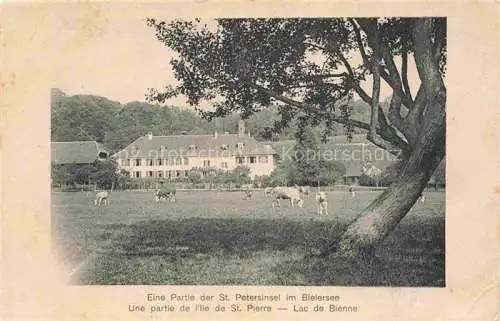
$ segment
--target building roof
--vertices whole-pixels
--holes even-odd
[[[188,156],[213,157],[230,156],[267,155],[272,155],[276,153],[270,144],[264,144],[247,135],[229,134],[185,135],[163,136],[142,136],[129,145],[124,149],[114,155],[113,158],[150,158],[163,157]],[[239,149],[236,144],[240,144]]]
[[[368,141],[364,135],[355,135],[349,142],[346,136],[333,136],[328,138],[328,142],[320,145],[320,159],[338,161],[345,165],[346,171],[345,176],[360,176],[362,172],[362,168],[367,162],[371,162],[374,166],[382,170],[386,168],[396,160],[396,157],[385,150]],[[278,157],[282,157],[286,155],[293,155],[288,151],[296,145],[294,140],[271,142],[271,144],[277,153]]]
[[[69,142],[51,142],[51,162],[58,164],[90,164],[99,159],[99,153],[103,152],[103,149],[101,145],[95,141],[73,141]]]

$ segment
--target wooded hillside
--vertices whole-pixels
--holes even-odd
[[[202,134],[215,132],[213,131],[237,133],[239,114],[233,114],[223,118],[215,118],[211,121],[204,120],[194,111],[187,108],[164,106],[142,102],[132,102],[124,104],[102,97],[91,95],[68,95],[58,89],[52,89],[51,116],[51,141],[60,141],[95,140],[104,144],[105,148],[114,151],[118,151],[133,141],[138,137],[151,131],[155,135]],[[279,132],[274,129],[274,123],[281,120],[276,106],[257,112],[246,120],[247,130],[258,140],[275,141],[293,139],[297,128],[295,124]],[[363,105],[363,101],[354,101],[351,118],[365,121],[369,119],[369,115]],[[330,133],[332,135],[341,135],[345,132],[342,125],[335,124]],[[317,128],[319,133],[322,128]]]

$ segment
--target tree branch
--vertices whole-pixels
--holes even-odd
[[[392,125],[405,137],[409,144],[409,148],[414,148],[416,142],[418,130],[416,132],[414,129],[409,123],[411,122],[411,117],[407,116],[404,120],[401,116],[401,99],[396,92],[393,92],[388,113],[388,117]],[[415,111],[411,110],[410,113]]]
[[[362,89],[358,83],[356,83],[353,88],[363,101],[364,101],[371,106],[372,98]]]
[[[419,89],[415,98],[414,109],[410,110],[404,120],[404,126],[406,130],[405,134],[411,146],[414,148],[417,142],[418,133],[421,131],[423,119],[423,114],[427,105],[427,99],[423,85],[420,85]]]
[[[368,137],[370,139],[376,139],[377,134],[378,120],[378,113],[380,93],[380,58],[379,41],[378,36],[379,38],[378,30],[374,30],[375,36],[374,42],[376,46],[373,48],[374,56],[373,54],[372,67],[373,83],[372,90],[371,113],[370,131]]]
[[[400,132],[404,134],[404,126],[400,111],[402,110],[400,109],[401,103],[401,99],[397,94],[396,92],[393,92],[388,113],[388,118],[393,126],[397,128]]]
[[[402,150],[404,155],[408,150],[408,145],[396,135],[394,129],[389,126],[385,118],[383,111],[379,105],[378,112],[378,119],[381,126],[376,129],[377,135],[368,138],[371,142],[395,155],[399,155],[397,149]],[[333,114],[304,103],[289,98],[280,94],[274,92],[264,87],[254,83],[244,82],[248,85],[267,94],[272,97],[289,105],[309,112],[322,114],[335,122],[342,124],[349,124],[355,127],[367,130],[371,129],[370,124],[360,121],[350,119],[346,120],[340,118]],[[381,140],[378,136],[379,134],[382,139]]]
[[[377,133],[384,139],[389,141],[403,150],[405,150],[408,148],[408,144],[400,138],[395,129],[388,123],[384,112],[382,108],[379,103],[377,113],[378,111],[378,119],[379,127]],[[372,98],[358,85],[360,84],[355,84],[354,88],[356,92],[360,97],[364,101],[371,106],[372,104]]]
[[[352,79],[354,81],[357,83],[354,72],[352,68],[347,60],[341,52],[337,49],[335,53],[338,55],[348,72],[349,75]]]
[[[315,44],[305,41],[304,44],[305,45],[307,45],[314,48],[319,49],[325,52],[327,52],[327,49],[325,47]]]
[[[407,154],[407,146],[399,137],[393,127],[388,124],[383,110],[379,103],[380,99],[380,85],[381,63],[381,55],[378,26],[375,25],[373,44],[373,54],[371,64],[370,63],[373,79],[371,105],[371,112],[370,131],[368,132],[367,139],[377,146],[388,149],[388,143],[393,143],[398,146]]]
[[[275,99],[283,102],[291,106],[307,111],[311,113],[318,113],[329,118],[333,121],[342,124],[347,124],[347,121],[344,120],[331,113],[321,109],[319,109],[305,103],[294,100],[283,95],[277,93],[269,89],[254,83],[248,82],[244,82],[248,85],[252,87],[265,93],[271,97]],[[355,127],[368,130],[370,129],[370,125],[364,122],[359,121],[355,120],[349,120],[348,122]]]
[[[378,115],[377,116],[378,123],[377,134],[384,139],[403,151],[403,153],[407,153],[409,150],[409,146],[405,141],[401,139],[394,128],[388,123],[384,112],[382,108],[379,103],[377,110]],[[372,99],[358,84],[354,89],[363,100],[371,106],[372,104]],[[382,147],[382,143],[373,140],[372,142],[378,146]]]
[[[396,91],[401,98],[402,103],[410,110],[413,106],[413,102],[411,99],[403,89],[403,86],[400,75],[392,56],[390,52],[385,47],[383,50],[383,55],[385,63],[389,72],[388,76],[385,72],[381,74],[394,91]]]
[[[355,120],[350,119],[346,120],[339,118],[335,114],[295,100],[273,91],[265,87],[244,79],[238,80],[253,88],[261,91],[273,98],[295,108],[304,110],[310,113],[315,113],[340,124],[349,124],[355,127],[367,130],[371,128],[370,124]],[[381,139],[374,137],[371,141],[378,146],[383,148],[394,154],[399,154],[395,149],[400,149],[405,153],[408,149],[407,143],[399,137],[395,129],[389,125],[381,107],[378,103],[376,110],[378,126],[376,129],[376,134],[380,135]],[[338,48],[334,51],[343,63],[348,72],[347,76],[350,78],[354,85],[353,87],[363,100],[367,102],[371,105],[372,98],[361,88],[352,68],[347,60]],[[212,75],[213,78],[223,82],[224,85],[234,88],[239,88],[231,82]],[[306,44],[328,52],[327,48],[311,43]]]
[[[371,136],[367,138],[370,142],[379,147],[387,151],[396,156],[400,156],[400,151],[402,151],[403,155],[407,155],[407,148],[402,148],[389,141],[380,138],[380,137],[376,135],[375,136]]]
[[[446,88],[441,74],[439,70],[439,64],[435,61],[432,40],[432,34],[434,23],[433,18],[417,18],[413,29],[414,45],[414,58],[418,73],[421,80],[421,86],[415,100],[419,102],[419,112],[415,112],[414,116],[411,112],[407,117],[413,117],[408,119],[408,121],[418,122],[418,126],[413,126],[419,129],[419,134],[417,145],[421,145],[428,144],[429,131],[434,131],[444,138],[445,132],[443,127],[445,118]]]
[[[370,60],[367,55],[363,45],[361,35],[360,30],[355,20],[351,18],[348,19],[348,20],[352,25],[354,30],[355,36],[359,49],[361,56],[365,65],[369,66],[370,62]]]
[[[432,18],[418,18],[416,21],[413,34],[414,40],[414,54],[415,62],[419,76],[424,86],[424,89],[427,94],[432,92],[438,88],[444,87],[444,83],[441,75],[439,71],[438,63],[434,59],[434,49],[431,42],[432,26]]]
[[[410,113],[423,113],[426,103],[426,98],[425,91],[422,83],[421,85],[420,85],[415,98],[415,110],[410,111]]]
[[[403,84],[404,90],[409,99],[413,102],[413,100],[410,88],[408,81],[408,59],[406,45],[407,44],[403,44],[402,59],[402,64],[401,68],[402,72],[401,76]],[[405,42],[404,38],[402,41]]]
[[[312,80],[322,79],[333,78],[338,78],[347,77],[349,76],[348,73],[344,72],[340,73],[323,74],[313,75],[309,75],[304,77],[296,78],[297,81]]]
[[[384,70],[380,70],[380,74],[382,78],[394,91],[396,91],[401,98],[403,104],[409,109],[411,109],[413,105],[413,102],[403,89],[403,85],[398,71],[393,59],[392,55],[388,49],[384,47],[385,48],[381,48],[382,56],[389,73]],[[377,27],[377,22],[373,19],[369,18],[359,18],[357,20],[359,25],[363,30],[367,37],[368,44],[372,47],[372,49],[380,46],[379,42],[379,37],[376,33]]]

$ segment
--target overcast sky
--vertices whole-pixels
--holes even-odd
[[[59,88],[68,94],[89,94],[103,96],[124,103],[135,101],[145,101],[145,92],[148,87],[161,88],[166,84],[175,81],[169,63],[172,53],[156,39],[152,29],[146,26],[144,19],[132,17],[117,17],[109,16],[102,20],[92,18],[92,23],[88,23],[85,16],[67,16],[58,22],[56,46],[61,55],[54,76],[53,87]],[[186,106],[185,101],[182,97],[168,101],[168,105]],[[416,72],[410,69],[409,76],[413,89],[416,93],[416,82],[410,79],[416,79]],[[387,97],[390,93],[387,87],[383,87],[381,97]],[[364,84],[365,90],[371,90],[369,84]]]
[[[54,79],[54,87],[58,87],[68,94],[90,94],[103,96],[123,103],[145,100],[145,92],[148,87],[160,88],[174,78],[169,64],[170,52],[154,36],[152,29],[147,28],[143,19],[132,19],[120,20],[109,20],[101,25],[94,25],[87,32],[94,35],[90,37],[81,37],[81,30],[77,22],[73,21],[73,28],[62,28],[58,35],[58,43],[65,54],[61,56],[60,67]],[[179,103],[183,103],[182,99]]]

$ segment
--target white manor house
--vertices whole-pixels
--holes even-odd
[[[144,136],[140,137],[112,157],[117,163],[119,168],[128,171],[133,178],[163,178],[173,180],[184,177],[194,168],[199,169],[202,175],[208,175],[217,170],[229,171],[239,166],[248,166],[252,180],[255,176],[270,175],[276,165],[275,151],[270,144],[259,142],[245,132],[245,122],[240,120],[238,134],[224,133],[217,133],[202,135],[188,135],[154,136],[151,132]]]

